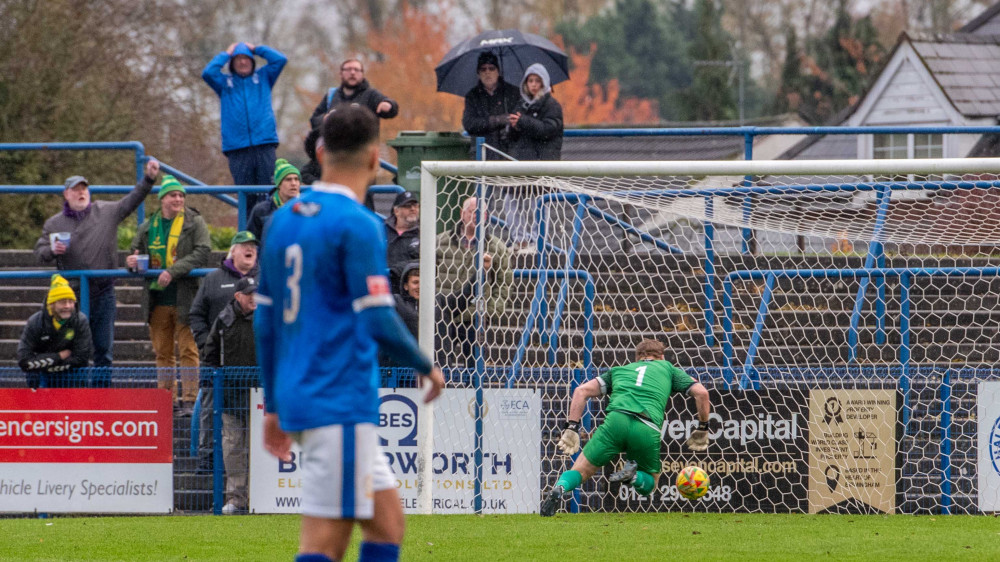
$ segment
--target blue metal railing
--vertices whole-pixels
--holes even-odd
[[[765,280],[766,285],[762,297],[739,383],[741,389],[759,389],[760,377],[754,366],[760,340],[768,314],[772,291],[778,278],[831,278],[838,279],[847,278],[874,279],[883,284],[887,278],[898,278],[901,284],[900,301],[900,328],[901,342],[898,359],[901,368],[898,386],[904,397],[902,407],[902,417],[905,428],[909,423],[912,415],[910,400],[911,376],[911,323],[912,303],[910,294],[913,277],[947,276],[1000,277],[1000,267],[874,268],[867,267],[852,269],[817,269],[749,270],[735,271],[728,273],[723,283],[724,383],[727,389],[733,384],[735,375],[733,289],[733,280]],[[943,513],[950,513],[952,488],[951,455],[953,446],[951,434],[951,384],[946,374],[940,387],[940,399],[942,403],[941,425],[942,429],[940,461]],[[856,330],[853,313],[852,328]]]
[[[209,194],[226,203],[236,207],[238,211],[238,230],[245,230],[248,213],[246,193],[266,193],[273,189],[273,185],[245,186],[211,186],[161,161],[161,171],[172,175],[192,186],[185,190],[190,194]],[[135,155],[136,183],[143,179],[145,163],[152,157],[146,155],[143,144],[137,141],[124,142],[65,142],[43,143],[0,143],[0,151],[39,151],[58,150],[62,151],[113,150],[122,150],[133,151]],[[21,186],[0,186],[0,193],[22,194],[37,193],[63,193],[63,186],[19,185]],[[90,186],[93,193],[128,193],[134,186]],[[398,168],[385,160],[380,160],[380,168],[398,175]],[[137,222],[141,224],[145,218],[144,202],[136,210]],[[393,185],[379,185],[371,188],[397,188],[401,191],[402,187]],[[227,193],[238,193],[237,199],[229,197]],[[154,188],[154,193],[159,189]]]
[[[79,310],[85,314],[89,314],[89,285],[90,279],[101,278],[155,278],[165,270],[160,269],[150,270],[142,274],[135,273],[123,269],[119,270],[46,270],[24,271],[0,271],[0,280],[17,279],[49,279],[55,272],[66,278],[80,279],[79,304]],[[199,268],[191,271],[186,275],[192,277],[202,277],[215,270],[215,268]]]

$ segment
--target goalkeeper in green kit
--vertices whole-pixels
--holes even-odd
[[[563,473],[542,502],[540,515],[553,516],[566,496],[619,454],[623,452],[627,461],[622,469],[609,476],[609,482],[622,482],[633,487],[641,495],[650,495],[655,488],[661,468],[660,448],[661,429],[668,400],[671,394],[685,392],[695,398],[699,423],[685,444],[692,451],[706,451],[708,444],[708,422],[711,408],[708,390],[680,369],[664,359],[664,345],[657,340],[645,339],[636,347],[636,362],[608,370],[604,374],[577,387],[573,393],[568,419],[557,445],[562,453],[572,455],[580,449],[579,426],[588,399],[610,393],[605,420],[595,431],[570,470]]]

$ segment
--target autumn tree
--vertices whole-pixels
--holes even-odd
[[[620,87],[617,79],[611,79],[607,84],[591,83],[590,76],[591,62],[596,53],[596,46],[592,46],[588,55],[569,48],[569,55],[571,62],[570,80],[555,86],[554,96],[559,100],[563,110],[564,121],[568,126],[618,124],[653,124],[659,121],[656,101],[634,97],[620,98]]]
[[[197,162],[210,169],[223,157],[212,149],[218,146],[218,128],[188,100],[187,89],[198,83],[177,62],[175,47],[167,31],[178,25],[174,13],[161,9],[158,0],[109,0],[101,3],[64,0],[3,1],[0,5],[3,21],[0,30],[0,126],[0,142],[142,141],[148,153],[180,167]],[[0,184],[60,184],[69,175],[84,174],[95,184],[133,184],[136,172],[131,153],[99,151],[73,152],[0,152]],[[0,247],[29,247],[40,232],[43,221],[62,205],[58,196],[27,196],[11,199],[0,210]]]
[[[878,41],[878,35],[870,16],[854,19],[848,13],[846,0],[839,0],[836,22],[823,38],[813,43],[807,53],[798,54],[790,51],[786,69],[797,59],[801,65],[801,76],[797,79],[798,84],[787,84],[784,95],[799,102],[797,111],[812,123],[824,123],[835,113],[855,103],[884,63],[886,51]]]

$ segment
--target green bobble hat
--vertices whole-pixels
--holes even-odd
[[[280,185],[283,180],[289,175],[293,174],[301,177],[300,171],[285,159],[277,159],[275,164],[274,179],[274,184],[276,188]]]
[[[158,198],[161,199],[167,194],[174,191],[179,191],[186,194],[186,191],[183,185],[172,175],[164,175],[158,193]]]
[[[259,246],[260,244],[259,240],[252,232],[246,231],[240,231],[233,237],[231,242],[231,246],[244,243],[251,243],[255,244]]]

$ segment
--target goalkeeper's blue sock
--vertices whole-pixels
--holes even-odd
[[[570,470],[563,473],[559,478],[556,484],[558,486],[562,486],[565,492],[568,492],[573,490],[581,484],[582,480],[581,474],[578,471]]]
[[[295,558],[295,562],[337,562],[325,555],[320,553],[298,553]]]
[[[655,489],[655,481],[651,474],[638,470],[632,482],[633,487],[640,495],[647,496]]]
[[[386,543],[362,542],[360,546],[359,562],[394,562],[398,561],[400,552],[400,546],[396,544]]]

